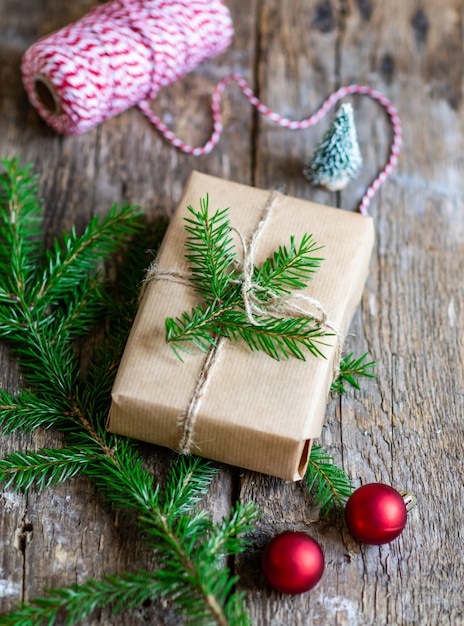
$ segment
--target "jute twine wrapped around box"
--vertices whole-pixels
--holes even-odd
[[[266,287],[265,299],[258,297],[257,292],[264,290],[253,281],[255,253],[260,237],[278,199],[278,191],[270,192],[262,210],[259,222],[248,244],[240,232],[234,229],[240,241],[243,254],[243,261],[237,264],[241,270],[240,275],[235,281],[240,287],[244,309],[251,325],[260,326],[261,316],[277,319],[306,318],[312,326],[318,329],[332,331],[336,353],[334,360],[334,379],[338,372],[342,345],[339,329],[329,319],[322,303],[308,295],[297,293],[280,295]],[[190,454],[192,450],[195,421],[199,410],[201,398],[209,376],[223,347],[227,341],[223,336],[217,336],[214,343],[207,353],[187,407],[179,416],[179,424],[182,430],[177,451],[183,454]],[[148,270],[145,282],[147,283],[159,280],[164,280],[194,288],[190,273],[173,268],[162,270],[155,261]]]
[[[304,476],[312,438],[320,436],[328,393],[340,355],[340,347],[363,290],[373,243],[373,226],[371,218],[228,182],[194,172],[190,178],[147,282],[139,310],[127,344],[112,394],[113,399],[108,426],[111,431],[291,480]],[[250,352],[247,346],[225,340],[207,354],[197,352],[180,362],[166,343],[164,321],[194,307],[200,300],[188,280],[188,270],[184,256],[186,206],[196,206],[207,193],[213,210],[229,207],[231,224],[236,228],[238,247],[245,246],[243,266],[244,298],[250,319],[254,319],[259,302],[254,301],[250,265],[261,263],[293,235],[298,239],[310,232],[323,248],[324,261],[307,288],[284,301],[275,302],[276,314],[310,315],[334,332],[324,349],[325,359],[308,354],[306,362],[293,359],[277,361],[262,353]]]

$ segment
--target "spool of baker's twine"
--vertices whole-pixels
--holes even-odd
[[[402,139],[401,123],[396,109],[384,95],[370,87],[356,84],[342,87],[333,93],[314,114],[300,121],[287,119],[263,104],[255,95],[243,77],[235,73],[229,74],[216,85],[212,98],[213,131],[205,144],[198,147],[190,146],[177,137],[150,108],[149,102],[156,97],[160,89],[179,80],[205,60],[222,53],[229,45],[233,36],[233,26],[230,14],[222,0],[115,0],[96,7],[80,20],[38,41],[27,50],[22,61],[23,82],[31,103],[46,122],[57,132],[67,135],[80,134],[136,104],[168,142],[184,153],[198,156],[209,153],[218,143],[223,130],[220,105],[222,93],[230,81],[235,81],[251,104],[265,117],[282,127],[293,130],[305,129],[315,125],[343,98],[353,95],[369,96],[384,108],[392,124],[392,138],[388,160],[362,198],[358,211],[367,215],[367,208],[375,193],[396,166]]]
[[[48,124],[58,132],[69,135],[82,133],[111,117],[142,101],[154,99],[161,88],[179,80],[203,61],[224,51],[232,40],[233,26],[229,11],[221,0],[114,0],[109,3],[97,6],[80,20],[38,41],[25,52],[22,64],[23,81],[31,102]]]

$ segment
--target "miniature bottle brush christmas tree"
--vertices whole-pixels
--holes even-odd
[[[311,158],[307,167],[304,171],[304,175],[312,184],[324,187],[331,191],[341,190],[357,175],[362,164],[362,158],[358,142],[352,107],[351,103],[343,103],[339,109],[330,127],[326,132]]]

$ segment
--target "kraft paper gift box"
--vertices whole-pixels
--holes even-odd
[[[320,436],[331,385],[340,354],[340,347],[363,292],[374,239],[373,221],[370,217],[277,194],[258,240],[255,261],[258,266],[281,246],[288,246],[292,234],[298,244],[304,234],[310,234],[322,249],[315,255],[323,258],[321,265],[302,292],[319,302],[339,334],[324,338],[323,358],[307,353],[305,361],[292,357],[276,360],[262,352],[252,351],[244,342],[224,340],[212,364],[206,364],[210,355],[194,348],[192,354],[185,353],[181,362],[165,339],[165,318],[179,317],[202,301],[201,296],[186,282],[161,279],[148,281],[126,346],[113,389],[108,429],[112,432],[171,448],[185,450],[185,438],[189,438],[189,451],[193,454],[289,480],[302,479],[306,469],[312,440]],[[230,225],[246,238],[251,237],[269,200],[270,192],[192,172],[157,257],[157,268],[161,273],[172,270],[175,274],[187,272],[185,217],[192,217],[187,208],[190,204],[198,211],[200,200],[208,195],[210,212],[229,207]]]

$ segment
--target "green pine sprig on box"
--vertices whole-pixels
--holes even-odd
[[[43,246],[42,212],[38,198],[38,180],[29,164],[23,168],[17,159],[3,160],[0,175],[0,340],[7,342],[22,368],[27,387],[14,394],[0,389],[0,425],[3,436],[53,427],[63,433],[62,447],[15,451],[0,459],[0,479],[6,488],[23,491],[33,488],[39,491],[86,474],[94,480],[106,498],[116,506],[134,512],[148,545],[158,557],[158,568],[153,571],[124,572],[44,592],[45,596],[20,605],[11,613],[0,616],[2,626],[28,626],[42,623],[53,626],[65,611],[67,624],[88,623],[94,611],[110,605],[115,613],[141,606],[144,602],[167,596],[185,624],[243,626],[250,623],[242,594],[235,589],[237,579],[227,567],[227,558],[247,549],[244,535],[250,532],[259,514],[254,504],[237,504],[223,521],[215,523],[201,502],[218,470],[212,463],[195,457],[176,456],[164,482],[156,479],[145,467],[135,441],[106,432],[105,425],[114,377],[137,306],[137,293],[147,260],[144,250],[150,247],[151,231],[142,227],[142,215],[137,207],[113,207],[103,219],[93,218],[81,235],[65,233],[47,249]],[[340,470],[326,459],[311,455],[312,485],[318,503],[342,503],[343,497],[336,479]],[[124,258],[118,269],[117,289],[106,281],[102,267],[116,254]],[[76,341],[92,333],[93,354],[82,369]],[[331,484],[330,498],[317,499],[323,485]],[[272,260],[266,272],[273,273]],[[160,237],[162,226],[154,235]]]
[[[200,208],[197,212],[192,206],[187,207],[192,217],[185,218],[187,235],[186,256],[190,266],[192,285],[205,301],[189,312],[184,312],[179,318],[166,318],[166,338],[180,359],[180,351],[190,352],[188,343],[206,352],[216,344],[219,336],[232,340],[243,340],[251,350],[260,350],[276,359],[294,357],[304,360],[306,350],[315,356],[323,356],[321,349],[324,344],[323,338],[331,335],[313,315],[286,316],[283,306],[281,315],[267,315],[267,309],[276,299],[302,289],[320,265],[322,258],[313,255],[319,248],[311,235],[304,235],[299,243],[291,236],[289,246],[282,246],[260,267],[254,267],[251,279],[253,286],[250,296],[256,299],[258,311],[252,321],[248,315],[242,291],[243,281],[243,270],[237,261],[232,228],[229,221],[229,209],[222,209],[210,214],[208,196],[200,201]]]

